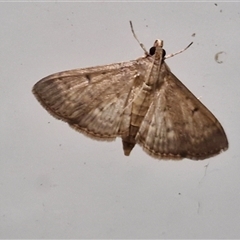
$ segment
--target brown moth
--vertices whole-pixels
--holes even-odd
[[[145,56],[132,61],[94,67],[76,69],[53,74],[44,78],[35,84],[32,91],[35,96],[42,105],[51,115],[68,123],[71,127],[87,136],[97,140],[111,141],[118,137],[122,138],[124,154],[128,156],[137,142],[151,156],[161,159],[179,159],[186,158],[198,160],[214,156],[228,148],[228,141],[224,130],[219,122],[209,110],[186,88],[170,70],[164,60],[174,55],[165,56],[162,40],[156,40],[148,53],[142,44],[137,39],[130,22],[133,34],[145,52]]]

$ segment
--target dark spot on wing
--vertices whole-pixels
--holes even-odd
[[[85,76],[89,83],[91,82],[91,76],[88,74],[85,75]]]
[[[168,133],[172,131],[172,129],[168,127],[167,126],[166,132]]]
[[[196,113],[199,109],[198,107],[194,107],[196,108],[192,109],[192,115]]]

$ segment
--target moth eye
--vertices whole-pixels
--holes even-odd
[[[155,54],[156,46],[155,48],[154,46],[150,48],[149,53],[151,56]]]
[[[166,52],[163,48],[162,50],[163,50],[162,58],[164,58],[166,54]]]
[[[155,53],[156,49],[156,46],[155,48],[154,46],[150,48],[149,53],[152,57]],[[166,54],[166,52],[163,48],[162,50],[163,50],[162,58],[164,58]]]

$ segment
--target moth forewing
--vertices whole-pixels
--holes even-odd
[[[120,63],[103,66],[72,70],[57,73],[44,78],[34,85],[33,92],[36,97],[45,109],[53,116],[64,121],[68,122],[71,127],[97,140],[114,140],[117,136],[128,135],[131,113],[131,102],[136,94],[138,93],[143,81],[143,77],[151,61],[147,58],[143,57],[136,60],[124,63]],[[138,74],[140,68],[141,74]]]
[[[148,112],[143,121],[137,136],[138,142],[148,154],[157,158],[170,159],[179,159],[184,158],[197,159],[204,159],[215,155],[228,148],[228,142],[224,131],[221,125],[211,112],[170,72],[165,68],[164,75],[160,81],[163,83],[156,93]],[[166,65],[163,63],[162,68]]]

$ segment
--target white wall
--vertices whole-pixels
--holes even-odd
[[[239,121],[240,117],[239,98],[240,18],[239,3],[185,3],[102,3],[0,3],[1,28],[0,81],[1,114],[0,129],[1,140],[0,149],[0,238],[240,238],[240,186]],[[52,118],[40,105],[31,93],[32,86],[40,79],[52,73],[69,69],[107,64],[135,59],[143,55],[143,51],[133,37],[129,25],[129,20],[133,21],[134,27],[139,39],[149,49],[156,38],[164,39],[166,53],[173,53],[183,48],[193,41],[195,42],[187,51],[166,61],[173,72],[214,114],[222,124],[227,134],[230,146],[229,150],[213,158],[203,161],[182,160],[178,162],[170,161],[158,161],[148,156],[140,147],[136,146],[129,157],[124,157],[120,140],[110,143],[94,141],[74,131],[65,123]],[[222,64],[215,62],[214,55],[221,51],[225,52]]]

